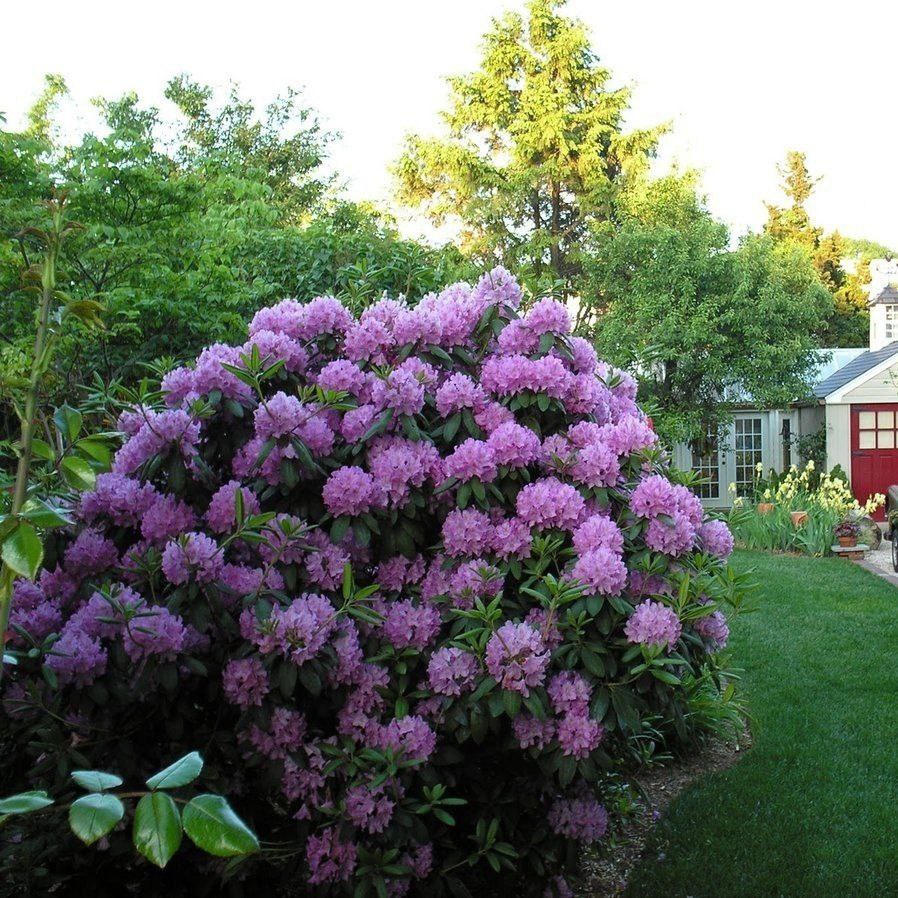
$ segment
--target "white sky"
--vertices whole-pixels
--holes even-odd
[[[898,4],[881,0],[775,0],[736,3],[719,0],[629,0],[570,0],[568,10],[592,26],[594,46],[620,82],[634,85],[633,126],[671,120],[674,134],[665,139],[663,160],[701,169],[712,209],[739,233],[764,221],[763,200],[778,200],[775,165],[793,148],[806,151],[812,172],[824,175],[811,211],[822,225],[898,247],[898,193],[895,150],[898,127]],[[136,90],[143,100],[166,106],[160,95],[167,78],[182,71],[220,87],[235,79],[249,96],[262,103],[289,85],[305,88],[305,98],[342,137],[332,158],[355,198],[386,199],[391,185],[387,170],[408,131],[434,132],[448,93],[443,77],[476,67],[478,42],[492,17],[520,0],[256,0],[252,3],[202,0],[155,0],[151,3],[45,0],[37,12],[26,4],[10,2],[4,10],[4,50],[0,57],[0,107],[16,127],[41,86],[44,71],[63,73],[82,112],[89,97]],[[74,106],[65,110],[70,129],[77,126]]]

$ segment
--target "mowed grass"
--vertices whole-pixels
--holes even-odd
[[[732,625],[732,663],[745,671],[743,685],[752,713],[753,748],[730,770],[703,779],[674,800],[655,832],[645,857],[631,878],[627,898],[777,898],[861,898],[865,896],[898,896],[898,588],[843,560],[738,552],[732,562],[741,569],[754,569],[759,588],[750,603],[755,612],[742,614]]]

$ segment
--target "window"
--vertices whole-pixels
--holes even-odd
[[[791,419],[785,418],[782,422],[782,470],[785,471],[792,465],[792,442]]]
[[[720,460],[717,434],[709,430],[704,441],[699,445],[693,444],[691,452],[691,467],[705,482],[696,485],[695,491],[699,498],[706,499],[716,499],[720,497]]]
[[[858,449],[864,450],[877,449],[893,449],[898,448],[898,440],[896,440],[896,429],[898,429],[898,415],[893,411],[860,411],[858,415]]]
[[[891,304],[885,305],[885,338],[888,342],[894,340],[898,334],[898,307]]]
[[[755,479],[757,475],[756,466],[763,463],[762,419],[758,416],[749,418],[737,418],[734,423],[735,427],[734,432],[735,482],[737,495],[743,495],[750,494],[753,488]]]

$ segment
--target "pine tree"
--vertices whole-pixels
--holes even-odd
[[[786,207],[767,203],[768,219],[764,228],[765,232],[778,243],[787,243],[800,246],[808,253],[820,280],[833,297],[833,311],[817,335],[824,346],[862,345],[867,340],[868,318],[866,293],[864,287],[869,267],[859,266],[857,273],[851,274],[843,268],[842,259],[848,254],[845,241],[838,231],[827,234],[812,223],[807,208],[807,204],[821,178],[810,175],[804,153],[792,150],[788,153],[784,165],[777,167],[782,179],[781,189],[790,202]]]
[[[530,286],[555,284],[566,294],[576,294],[582,274],[581,258],[591,226],[611,217],[620,186],[645,171],[664,127],[624,132],[623,117],[630,103],[630,90],[612,85],[612,77],[591,48],[588,32],[581,23],[560,14],[563,0],[529,0],[526,17],[512,12],[495,21],[485,38],[479,71],[450,79],[451,105],[444,117],[450,131],[446,139],[410,137],[396,168],[399,201],[422,209],[433,223],[458,222],[463,251],[483,264],[498,260],[529,277]]]

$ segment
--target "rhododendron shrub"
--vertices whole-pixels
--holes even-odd
[[[724,525],[704,521],[700,502],[676,476],[636,400],[634,380],[598,360],[590,344],[573,335],[565,306],[547,298],[520,312],[521,291],[509,273],[497,268],[472,286],[457,283],[413,306],[384,298],[355,318],[334,298],[284,302],[256,313],[242,346],[210,346],[193,366],[177,369],[120,420],[125,439],[111,470],[77,504],[79,524],[35,583],[18,584],[13,621],[18,663],[2,682],[6,727],[16,746],[17,776],[32,786],[63,788],[70,767],[105,768],[140,777],[185,750],[202,749],[210,783],[228,795],[268,850],[239,868],[248,893],[289,882],[293,894],[565,894],[581,846],[601,840],[609,828],[608,786],[648,742],[688,736],[689,683],[715,681],[716,655],[729,635],[722,608],[735,594],[725,560],[733,545]],[[108,850],[91,858],[91,881],[135,882],[111,835]],[[174,869],[182,882],[206,878],[209,862],[186,854]],[[75,863],[62,837],[41,855],[43,864]],[[24,831],[25,847],[53,836],[45,829]]]

